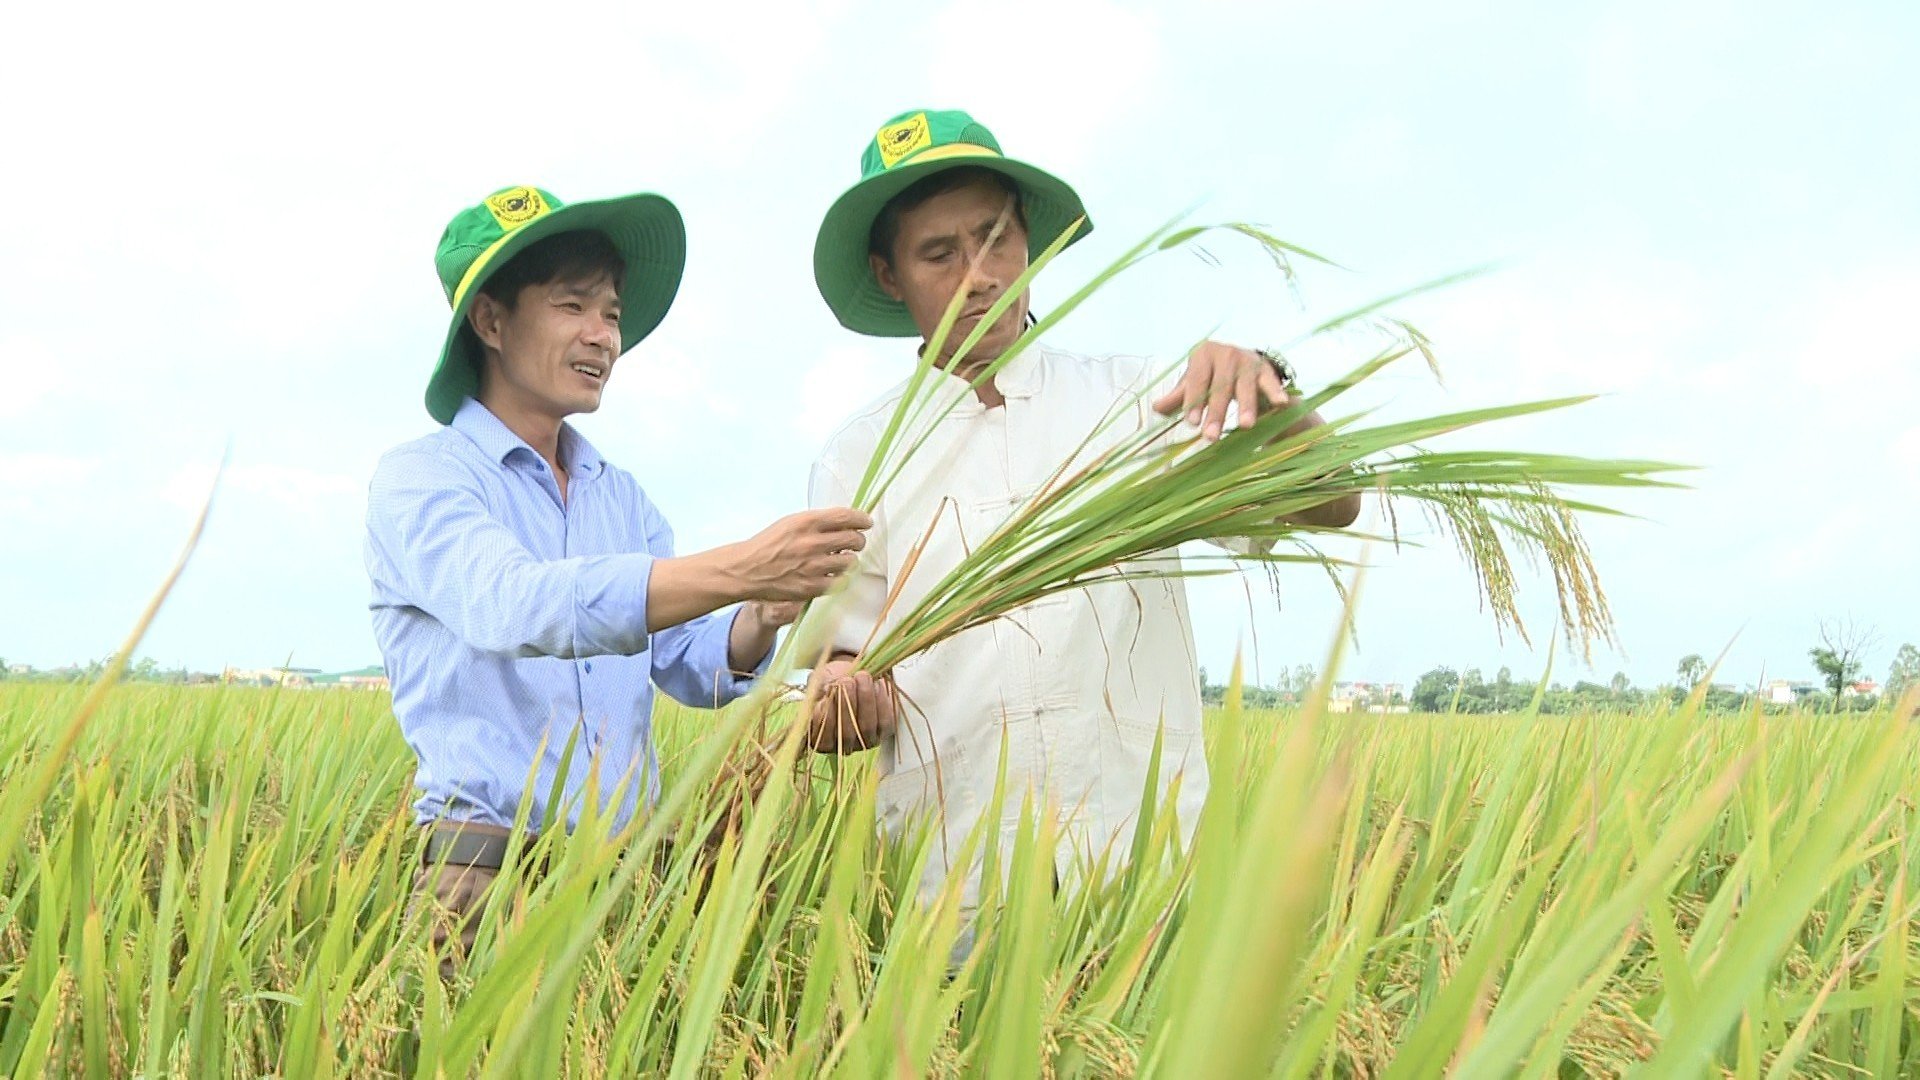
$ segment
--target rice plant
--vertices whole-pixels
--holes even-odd
[[[0,688],[0,783],[24,825],[0,864],[0,1069],[11,1075],[1314,1075],[1700,1075],[1897,1075],[1919,1066],[1913,879],[1920,739],[1885,712],[1851,719],[1701,715],[1697,705],[1648,715],[1452,717],[1249,712],[1232,700],[1208,718],[1216,785],[1190,859],[1175,857],[1171,817],[1150,807],[1122,866],[1103,887],[1053,891],[1045,813],[1032,813],[990,895],[971,960],[949,972],[957,906],[910,903],[925,843],[884,843],[873,828],[873,776],[860,760],[787,770],[708,860],[694,840],[726,796],[712,778],[740,715],[665,712],[667,806],[622,836],[595,822],[538,840],[554,867],[537,881],[511,882],[458,981],[444,986],[407,900],[417,841],[407,809],[411,759],[379,694],[189,688],[116,689],[77,739],[46,798],[21,807],[22,779],[52,761],[85,695],[81,688]]]

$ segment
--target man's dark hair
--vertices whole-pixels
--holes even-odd
[[[1025,228],[1026,221],[1020,188],[1014,180],[999,171],[981,166],[968,165],[939,171],[908,186],[886,203],[874,221],[869,234],[869,252],[878,256],[889,265],[893,265],[893,249],[898,239],[900,215],[918,207],[935,197],[959,189],[984,178],[990,180],[1012,197],[1016,220]]]
[[[478,290],[512,312],[523,289],[531,285],[549,285],[560,282],[588,284],[610,276],[616,292],[623,291],[627,266],[617,248],[604,233],[594,230],[572,230],[541,239],[521,251],[487,279]],[[470,321],[464,319],[458,332],[467,358],[477,369],[483,367],[485,352]]]
[[[623,291],[627,267],[619,251],[604,233],[594,230],[574,230],[553,235],[531,244],[488,278],[479,290],[512,311],[522,289],[532,285],[550,285],[558,282],[587,283],[610,277],[616,292]]]

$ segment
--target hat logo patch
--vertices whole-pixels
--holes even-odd
[[[911,154],[930,145],[931,139],[926,113],[919,113],[902,121],[882,127],[876,137],[876,141],[883,167],[889,169]]]
[[[549,208],[538,191],[530,187],[515,187],[488,197],[485,201],[486,206],[503,230],[510,231],[548,212]]]

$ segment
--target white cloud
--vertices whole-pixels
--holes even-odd
[[[350,509],[356,500],[363,500],[367,484],[364,478],[273,463],[231,465],[221,472],[213,464],[187,465],[176,470],[155,492],[162,503],[197,512],[214,488],[216,473],[219,478],[217,502],[240,496],[250,502],[259,501],[274,504],[282,511],[290,509],[308,517],[332,517]]]
[[[41,341],[22,337],[10,337],[0,341],[0,385],[6,389],[0,395],[0,420],[22,417],[32,411],[54,404],[56,392],[83,377],[74,363],[58,363],[52,350]]]
[[[819,361],[806,371],[801,380],[797,409],[790,415],[793,429],[811,450],[818,450],[853,411],[870,402],[906,376],[905,359],[885,356],[880,347],[869,345],[840,345],[826,350]]]
[[[1903,474],[1910,478],[1920,477],[1920,424],[1909,428],[1895,437],[1890,449],[1890,457],[1897,474]]]
[[[1161,64],[1157,17],[1151,12],[1124,7],[1110,0],[981,0],[947,5],[933,21],[927,67],[932,107],[964,109],[989,127],[1010,156],[1069,173],[1112,135],[1112,126],[1153,91]]]
[[[1730,55],[1738,55],[1736,29],[1747,11],[1733,0],[1698,0],[1685,5],[1621,4],[1607,11],[1591,30],[1584,71],[1586,102],[1599,114],[1625,127],[1678,130],[1692,123],[1704,108],[1719,103],[1730,90],[1715,76]],[[1650,20],[1659,20],[1661,33],[1647,33]]]
[[[743,387],[732,385],[726,377],[727,358],[710,349],[695,355],[666,342],[648,342],[618,361],[609,388],[609,395],[595,419],[581,421],[595,428],[596,445],[608,438],[635,441],[652,457],[663,451],[682,453],[689,440],[700,441],[708,433],[733,427],[741,417]],[[624,429],[615,436],[598,436],[610,422]],[[610,447],[602,446],[603,453],[614,454]]]
[[[0,452],[0,520],[16,526],[31,522],[47,523],[61,520],[60,506],[79,500],[78,493],[89,489],[104,467],[104,462],[96,457],[41,451]]]
[[[1393,187],[1404,183],[1404,173],[1411,156],[1413,137],[1404,120],[1395,116],[1379,116],[1355,127],[1328,150],[1325,159],[1325,167],[1331,180],[1342,185],[1359,185],[1373,187]]]
[[[1686,268],[1623,259],[1603,265],[1523,264],[1497,269],[1485,278],[1439,292],[1418,305],[1433,312],[1415,321],[1434,339],[1448,384],[1466,396],[1510,401],[1565,394],[1671,390],[1674,375],[1695,369],[1691,348],[1703,341],[1715,298]]]
[[[1810,290],[1801,301],[1786,305],[1794,320],[1787,329],[1793,336],[1783,343],[1782,356],[1789,362],[1779,371],[1797,394],[1810,394],[1827,402],[1834,422],[1853,423],[1878,416],[1890,422],[1911,416],[1912,401],[1920,394],[1920,341],[1916,341],[1908,315],[1920,293],[1920,267],[1862,267]]]
[[[587,2],[553,17],[522,5],[388,6],[349,0],[324,8],[125,9],[104,36],[91,9],[40,3],[11,14],[14,36],[37,44],[0,64],[0,98],[46,103],[10,118],[8,147],[36,170],[0,268],[0,539],[12,554],[0,591],[44,596],[35,645],[53,662],[93,650],[93,628],[143,599],[205,493],[221,442],[236,449],[209,540],[164,628],[196,662],[246,658],[262,641],[363,663],[368,652],[357,541],[372,455],[427,428],[417,399],[446,314],[428,259],[447,215],[498,184],[534,180],[571,199],[646,187],[672,196],[687,216],[691,259],[679,303],[660,334],[625,359],[606,408],[581,426],[670,513],[686,549],[734,539],[797,506],[814,449],[847,412],[903,376],[911,352],[839,330],[810,284],[812,232],[875,125],[907,105],[969,108],[1013,153],[1062,174],[1087,195],[1103,230],[1065,257],[1042,307],[1164,215],[1207,195],[1370,273],[1350,281],[1364,301],[1429,271],[1515,250],[1545,252],[1406,312],[1435,337],[1451,382],[1439,391],[1415,362],[1379,386],[1383,419],[1568,392],[1610,391],[1609,399],[1510,431],[1556,452],[1650,454],[1710,464],[1696,492],[1640,500],[1657,521],[1595,530],[1635,655],[1703,650],[1760,611],[1797,625],[1850,598],[1915,610],[1898,574],[1920,523],[1920,435],[1911,416],[1920,364],[1897,319],[1920,289],[1914,265],[1864,266],[1912,251],[1911,154],[1864,169],[1844,154],[1773,155],[1783,104],[1800,99],[1798,135],[1907,130],[1905,98],[1863,94],[1856,124],[1829,123],[1850,91],[1903,77],[1892,33],[1877,54],[1765,29],[1727,0],[1670,15],[1641,0],[1624,15],[1555,9],[1494,21],[1443,13],[1383,21],[1372,5],[1258,12],[1209,0],[1176,12],[1120,0],[987,0],[926,11],[865,1],[755,9]],[[1114,287],[1063,328],[1062,347],[1170,354],[1222,319],[1234,340],[1283,342],[1301,323],[1267,271],[1241,273],[1233,255],[1218,273],[1183,255]],[[1496,655],[1445,550],[1387,560],[1370,582],[1362,664],[1391,675]],[[1258,639],[1270,662],[1320,661],[1334,611],[1323,581],[1293,577],[1284,620]],[[1243,586],[1226,581],[1200,627],[1203,661],[1222,669],[1246,618]],[[516,78],[482,86],[459,76],[460,64],[512,47]],[[1741,646],[1795,664],[1804,645],[1756,631]],[[1787,190],[1795,213],[1755,220],[1761,190]],[[1296,356],[1310,380],[1353,360],[1345,354]],[[1871,20],[1827,13],[1817,23],[1872,37]],[[87,380],[52,374],[73,348],[85,353]],[[1657,16],[1660,41],[1635,33]]]

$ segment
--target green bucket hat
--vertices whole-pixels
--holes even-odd
[[[1039,168],[1003,156],[992,133],[963,111],[916,110],[898,115],[886,123],[866,145],[861,160],[862,177],[828,211],[817,238],[814,261],[817,286],[842,326],[872,336],[911,337],[919,333],[904,304],[888,296],[877,284],[868,259],[871,227],[888,201],[915,182],[938,171],[965,166],[986,167],[1007,176],[1019,186],[1028,224],[1030,257],[1035,257],[1086,212],[1073,188]],[[1091,220],[1084,221],[1070,243],[1078,241],[1092,231]]]
[[[622,353],[634,347],[662,322],[676,294],[685,263],[685,232],[680,212],[663,196],[645,193],[604,200],[566,204],[542,188],[520,186],[501,189],[455,216],[444,231],[435,256],[436,270],[453,313],[440,357],[425,394],[426,409],[440,424],[450,424],[464,397],[478,395],[478,357],[472,337],[461,333],[471,307],[487,280],[528,246],[547,237],[578,230],[603,232],[623,257],[626,267],[621,316]]]

